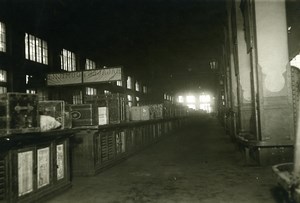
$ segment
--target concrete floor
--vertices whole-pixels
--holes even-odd
[[[224,132],[222,128],[215,118],[201,118],[185,128],[164,139],[158,143],[153,145],[115,166],[93,177],[78,177],[73,179],[73,187],[62,194],[51,199],[48,203],[67,202],[79,202],[90,203],[94,202],[113,203],[128,203],[132,202],[141,203],[151,202],[160,203],[178,202],[191,203],[195,202],[212,203],[232,202],[233,203],[254,203],[285,202],[279,198],[278,191],[275,187],[276,183],[272,172],[271,167],[245,166],[243,158],[229,138]]]

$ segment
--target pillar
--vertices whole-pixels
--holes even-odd
[[[292,101],[290,73],[288,50],[285,0],[242,0],[242,5],[245,27],[246,48],[250,55],[251,73],[251,85],[254,111],[255,131],[257,145],[259,145],[254,153],[254,157],[256,157],[261,164],[265,162],[272,163],[290,161],[293,153],[292,147],[294,138],[294,124]]]

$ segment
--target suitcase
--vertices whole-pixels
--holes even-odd
[[[10,93],[0,94],[0,136],[5,136],[9,134],[17,133],[38,132],[40,131],[39,123],[38,108],[38,95],[34,94],[20,93],[16,93],[12,92]]]

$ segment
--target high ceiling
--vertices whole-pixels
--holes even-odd
[[[178,90],[195,88],[212,89],[214,85],[216,76],[209,68],[209,61],[218,60],[220,53],[223,37],[223,25],[226,17],[225,2],[220,0],[104,0],[1,0],[10,6],[9,15],[17,21],[26,21],[31,25],[34,32],[38,32],[60,38],[62,43],[67,43],[70,48],[84,51],[92,59],[99,61],[101,65],[111,66],[122,65],[128,70],[133,71],[143,79],[174,92]]]

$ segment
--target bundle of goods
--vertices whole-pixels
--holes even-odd
[[[20,93],[16,93],[12,92],[10,93],[0,94],[0,136],[4,136],[8,134],[17,133],[36,132],[40,131],[39,125],[38,108],[37,110],[38,102],[38,96],[34,94]]]

